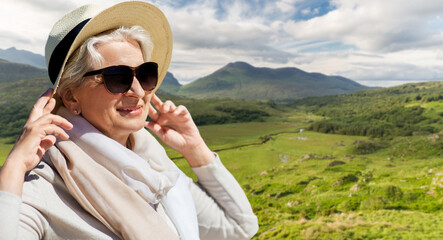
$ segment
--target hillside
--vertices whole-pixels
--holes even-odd
[[[182,86],[175,77],[174,77],[172,73],[168,72],[167,73],[159,89],[159,91],[172,94],[178,93],[177,92],[180,88]]]
[[[293,99],[298,99],[311,96],[317,96],[334,95],[348,93],[368,88],[348,79],[338,76],[327,76],[320,73],[308,73],[296,68],[280,68],[276,69],[266,68],[257,68],[243,62],[234,62],[227,65],[213,73],[181,87],[177,94],[189,97],[198,98],[208,98],[213,97],[239,99],[270,99],[279,101],[283,101]]]
[[[0,83],[17,81],[18,80],[33,78],[47,77],[48,75],[45,69],[37,68],[30,65],[18,63],[10,62],[3,59],[0,59]]]
[[[0,59],[4,59],[11,62],[15,62],[29,65],[33,66],[37,68],[46,68],[45,59],[43,55],[33,53],[29,51],[23,50],[19,50],[14,47],[10,47],[12,48],[4,49],[0,49]]]
[[[310,129],[325,133],[330,133],[379,137],[390,136],[405,136],[435,133],[443,130],[443,82],[427,82],[423,83],[413,83],[389,88],[360,91],[355,93],[336,96],[320,97],[315,97],[298,100],[287,105],[304,112],[310,112],[316,115],[324,116],[324,120],[316,122],[311,125]]]
[[[249,101],[225,99],[217,99],[195,100],[173,95],[160,91],[156,93],[162,100],[172,100],[178,105],[184,105],[188,108],[192,115],[196,124],[200,126],[212,124],[219,124],[243,122],[262,122],[269,118],[277,118],[288,111],[292,111],[289,107],[278,106],[274,103],[266,101],[249,100]],[[52,86],[48,78],[36,78],[4,83],[0,83],[0,113],[2,113],[2,118],[0,118],[0,137],[15,139],[21,130],[25,122],[30,110],[37,99],[44,91]]]

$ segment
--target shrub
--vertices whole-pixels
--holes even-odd
[[[393,202],[401,200],[403,196],[403,192],[402,192],[401,188],[394,185],[387,185],[389,186],[385,186],[383,190],[384,192],[384,196],[389,200]]]
[[[377,210],[384,209],[387,205],[386,200],[381,196],[373,196],[361,202],[361,204],[360,208],[366,210]]]
[[[383,147],[384,146],[380,143],[374,141],[368,140],[366,141],[360,140],[353,142],[354,146],[353,152],[357,154],[369,154],[374,152]]]

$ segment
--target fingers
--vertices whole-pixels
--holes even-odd
[[[149,105],[149,115],[153,122],[158,124],[163,127],[171,127],[175,129],[177,125],[189,120],[191,117],[188,110],[183,105],[176,106],[172,101],[168,100],[164,103],[154,94],[151,101],[154,106]]]
[[[158,98],[156,94],[154,94],[151,99],[151,101],[155,107],[155,108],[160,110],[163,103],[160,99],[161,98]]]
[[[175,111],[176,107],[174,103],[171,101],[169,100],[167,101],[163,104],[161,109],[162,111],[160,112],[165,113],[166,113]]]
[[[186,107],[182,105],[179,105],[174,112],[174,114],[178,116],[187,114],[189,113]]]
[[[59,136],[61,139],[65,140],[69,139],[69,135],[60,127],[56,125],[52,124],[47,124],[49,125],[42,126],[42,130],[44,131],[45,135],[43,138],[43,140],[47,138],[48,136],[53,135]]]
[[[162,126],[154,122],[147,122],[145,126],[149,129],[156,135],[162,139],[163,139],[166,131]]]
[[[149,105],[149,107],[148,114],[150,118],[154,121],[158,121],[160,115],[155,108],[151,105]]]
[[[45,139],[48,135],[54,135],[58,136],[62,139],[65,140],[69,139],[69,135],[65,131],[64,129],[69,130],[73,128],[73,125],[67,120],[60,116],[51,114],[42,117],[35,121],[31,123],[26,125],[24,129],[27,133],[35,136],[39,136],[41,139]]]
[[[27,122],[32,122],[39,118],[43,113],[46,106],[51,98],[52,92],[53,90],[50,88],[44,93],[42,95],[37,101],[34,105],[32,109]],[[54,105],[53,104],[52,109],[55,105],[55,102]],[[52,103],[48,108],[51,107]]]
[[[56,137],[52,135],[49,135],[42,139],[42,140],[40,144],[40,148],[42,149],[42,152],[46,152],[48,149],[54,145],[56,141]]]
[[[52,115],[52,114],[43,117],[36,121],[35,122],[34,124],[37,125],[42,125],[49,124],[58,125],[63,128],[67,130],[69,130],[73,128],[73,125],[66,119],[58,115]]]
[[[164,103],[160,100],[160,98],[154,94],[152,98],[151,97],[151,101],[157,110],[161,113],[166,113],[175,110],[176,106],[175,105],[172,101],[169,100]]]
[[[43,114],[47,114],[51,113],[54,108],[56,104],[56,100],[53,98],[51,98],[46,105],[43,110]]]

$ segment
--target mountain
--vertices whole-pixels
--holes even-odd
[[[178,93],[177,92],[180,88],[182,86],[178,81],[173,75],[172,73],[168,72],[167,73],[159,89],[161,91],[172,94]]]
[[[24,79],[35,78],[47,78],[48,76],[47,72],[45,69],[37,68],[33,66],[27,64],[17,63],[10,62],[2,59],[0,59],[0,83],[5,82],[11,82],[20,80]]]
[[[1,49],[0,50],[0,58],[12,62],[27,64],[38,68],[42,68],[46,69],[45,59],[43,55],[33,53],[29,51],[23,50],[19,50],[14,47],[12,47],[5,50]]]
[[[310,96],[317,96],[334,95],[348,93],[369,88],[344,77],[336,76],[329,76],[319,73],[309,73],[293,67],[273,69],[271,68],[258,68],[244,62],[234,62],[227,65],[213,73],[181,87],[177,93],[184,96],[196,98],[207,98],[211,97],[241,99],[269,99],[282,101],[283,100],[298,99]]]

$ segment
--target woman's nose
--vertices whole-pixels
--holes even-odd
[[[142,97],[145,95],[145,92],[136,76],[135,77],[134,75],[133,80],[131,87],[126,94],[128,96],[141,98]]]

